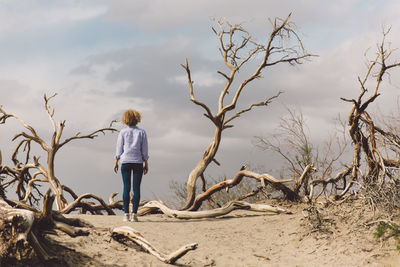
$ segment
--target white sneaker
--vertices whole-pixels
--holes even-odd
[[[128,222],[129,220],[129,214],[125,213],[123,216],[123,222]]]
[[[137,214],[132,214],[131,221],[134,222],[138,222]]]

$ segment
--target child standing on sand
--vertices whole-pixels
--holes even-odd
[[[143,174],[147,174],[149,169],[148,164],[148,145],[146,133],[144,130],[136,126],[141,120],[141,116],[139,112],[132,109],[130,109],[125,111],[122,117],[122,123],[128,126],[120,131],[117,142],[114,168],[114,172],[118,173],[118,164],[121,160],[121,171],[123,183],[123,202],[124,214],[123,221],[138,221],[137,216],[137,212],[140,200],[140,186]],[[132,203],[133,205],[132,216],[129,217],[129,204],[131,183],[132,181],[133,196]]]

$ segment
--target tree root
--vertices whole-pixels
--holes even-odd
[[[44,198],[43,208],[43,212],[21,209],[10,206],[5,199],[0,197],[0,217],[1,221],[0,250],[0,263],[7,262],[15,260],[20,261],[30,260],[33,256],[30,251],[34,251],[40,261],[44,263],[57,259],[57,256],[50,254],[47,250],[45,244],[46,234],[55,234],[56,229],[64,232],[73,237],[78,236],[87,235],[90,233],[76,228],[72,225],[90,227],[91,225],[85,222],[76,219],[71,220],[58,213],[53,213],[51,209],[54,201],[54,195],[50,195],[50,191],[48,191]]]

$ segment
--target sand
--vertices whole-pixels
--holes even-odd
[[[339,266],[400,266],[400,257],[393,239],[383,242],[375,239],[373,235],[376,227],[363,227],[363,222],[367,221],[368,215],[358,213],[357,206],[349,206],[347,210],[331,208],[321,210],[322,223],[318,230],[314,229],[310,219],[306,218],[305,205],[290,205],[284,207],[293,211],[292,215],[259,213],[244,211],[235,211],[228,215],[220,218],[195,220],[181,220],[170,218],[160,214],[150,215],[139,217],[140,222],[122,222],[122,216],[88,215],[67,215],[71,217],[78,217],[92,223],[98,229],[91,229],[89,236],[72,238],[62,233],[53,238],[65,247],[58,256],[71,266],[169,266],[150,254],[133,245],[126,246],[112,239],[109,231],[100,228],[112,228],[127,225],[138,231],[159,250],[167,254],[186,244],[197,242],[199,247],[195,250],[191,251],[176,262],[176,266]]]

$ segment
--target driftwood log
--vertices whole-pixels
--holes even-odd
[[[137,231],[130,227],[126,226],[118,227],[112,230],[112,237],[116,240],[120,242],[124,242],[124,239],[128,239],[138,245],[142,248],[147,252],[155,256],[156,258],[165,263],[172,264],[176,262],[180,258],[190,251],[196,249],[198,245],[197,243],[188,244],[169,254],[165,254],[159,251],[149,242]]]
[[[223,207],[209,210],[199,211],[189,211],[175,210],[168,208],[165,204],[160,201],[150,201],[138,210],[138,214],[142,215],[157,211],[160,211],[166,215],[173,218],[182,219],[195,219],[212,218],[222,216],[228,214],[234,210],[249,210],[259,212],[266,212],[291,214],[291,212],[285,209],[264,204],[253,204],[242,201],[232,201],[227,203]]]

